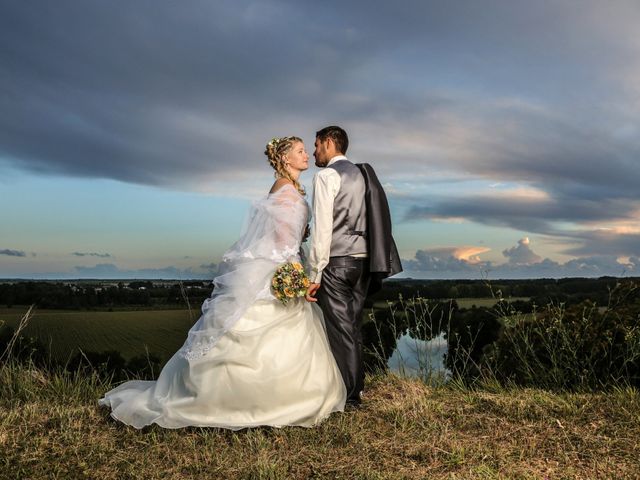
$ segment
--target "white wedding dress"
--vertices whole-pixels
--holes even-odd
[[[287,261],[299,261],[300,242],[309,216],[308,204],[292,185],[286,185],[278,191],[255,203],[239,240],[224,255],[211,297],[204,302],[201,317],[190,330],[186,342],[164,367],[156,381],[129,381],[106,393],[98,404],[111,407],[113,418],[138,429],[155,422],[162,427],[210,426],[236,430],[256,426],[313,426],[335,411],[343,411],[346,399],[346,389],[328,344],[322,313],[318,306],[297,298],[285,306],[271,294],[270,284],[275,268]]]

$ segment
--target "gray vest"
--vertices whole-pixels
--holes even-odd
[[[341,177],[341,186],[334,200],[333,211],[333,231],[330,249],[330,256],[341,256],[367,253],[366,228],[366,211],[365,196],[366,186],[364,178],[359,168],[348,160],[338,160],[326,168],[333,168]]]

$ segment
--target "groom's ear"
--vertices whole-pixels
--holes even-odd
[[[329,136],[327,136],[324,141],[325,143],[326,141],[326,148],[329,149],[333,148],[334,150],[336,149],[336,145],[334,139]]]

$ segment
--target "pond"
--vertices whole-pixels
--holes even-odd
[[[397,345],[387,363],[390,370],[404,376],[414,377],[418,377],[426,380],[437,381],[447,380],[450,376],[450,371],[445,367],[444,360],[444,356],[447,351],[447,340],[442,332],[431,340],[425,341],[413,338],[408,334],[402,335],[397,341]]]

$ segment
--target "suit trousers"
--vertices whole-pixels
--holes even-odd
[[[351,403],[360,403],[360,393],[364,387],[364,371],[362,357],[362,344],[361,323],[362,313],[370,279],[368,258],[362,258],[347,256],[341,257],[331,257],[328,264],[323,270],[321,284],[317,296],[319,305],[324,315],[328,338],[331,349],[343,378],[347,392],[347,401]]]

